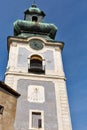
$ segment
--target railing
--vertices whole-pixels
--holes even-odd
[[[45,65],[43,66],[40,64],[36,64],[35,63],[31,64],[28,68],[29,73],[30,72],[39,73],[45,73]]]

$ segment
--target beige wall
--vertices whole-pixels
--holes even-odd
[[[0,115],[0,130],[14,130],[13,125],[15,117],[16,107],[17,100],[16,97],[15,97],[12,95],[8,93],[1,90],[0,91],[0,105],[4,106],[4,108],[3,115]]]

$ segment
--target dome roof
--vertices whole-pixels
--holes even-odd
[[[24,20],[18,20],[14,22],[14,35],[17,36],[21,36],[25,37],[26,35],[26,37],[32,35],[40,35],[47,36],[51,39],[55,39],[56,31],[57,33],[57,27],[53,24],[49,23],[45,23],[44,24],[43,19],[45,15],[45,13],[38,8],[34,3],[29,9],[25,10],[24,14],[25,12]]]
[[[57,27],[53,24],[43,23],[39,23],[28,21],[22,20],[18,20],[14,22],[14,34],[16,35],[20,35],[21,33],[36,34],[47,35],[51,38],[54,39],[57,31]]]
[[[24,11],[25,14],[36,14],[40,15],[45,16],[45,13],[39,9],[36,5],[32,5],[30,8]]]

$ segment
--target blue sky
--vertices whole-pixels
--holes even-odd
[[[52,0],[54,1],[46,0],[36,0],[37,2],[38,7],[43,10],[46,13],[45,22],[53,23],[58,27],[58,31],[56,36],[56,40],[61,41],[63,41],[65,44],[63,52],[63,60],[64,68],[67,80],[67,88],[69,99],[70,108],[72,123],[73,130],[87,130],[87,0]],[[30,0],[14,0],[16,1],[10,0],[1,0],[0,9],[0,80],[3,80],[7,62],[7,36],[12,36],[13,34],[13,22],[17,20],[18,19],[23,19],[23,14],[24,10],[30,6],[31,6],[32,1]]]

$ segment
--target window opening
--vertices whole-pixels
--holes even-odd
[[[39,73],[45,73],[45,65],[42,63],[44,63],[42,57],[38,55],[34,55],[32,56],[31,56],[29,60],[31,60],[29,62],[29,66],[28,71],[30,72],[37,73],[41,74]]]
[[[4,107],[1,105],[0,106],[0,114],[3,114]]]
[[[32,112],[32,127],[35,128],[42,128],[42,124],[41,113],[39,112]]]
[[[38,20],[39,19],[35,16],[33,16],[32,19],[32,21],[37,22]]]
[[[38,119],[38,128],[42,128],[42,120],[40,119]]]

